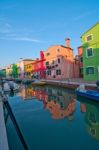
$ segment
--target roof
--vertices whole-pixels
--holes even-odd
[[[64,46],[65,45],[60,45],[61,47],[68,48],[72,50],[74,50],[70,47]]]
[[[32,59],[24,59],[21,61],[35,61]]]
[[[82,44],[81,46],[78,46],[78,48],[82,48]]]
[[[62,45],[52,45],[46,50],[42,52],[47,53],[51,47],[55,47],[56,46],[60,47],[67,48],[71,50],[74,50],[70,47],[69,47]]]
[[[99,23],[98,21],[95,25],[90,28],[85,32],[81,35],[81,39],[82,37],[82,36],[93,28],[99,24]]]

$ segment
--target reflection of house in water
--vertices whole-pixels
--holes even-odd
[[[51,112],[52,116],[52,118],[56,119],[60,119],[66,117],[70,120],[74,119],[73,118],[73,114],[75,110],[75,106],[76,102],[75,100],[70,101],[70,102],[67,106],[67,107],[63,109],[59,103],[55,101],[52,100],[48,102],[46,108]]]
[[[32,88],[29,86],[25,87],[27,86],[22,86],[21,88],[21,92],[20,96],[24,99],[26,100],[27,99],[31,99],[32,97]]]
[[[53,89],[50,87],[38,87],[26,86],[28,87],[23,87],[21,93],[21,97],[22,95],[23,99],[28,99],[32,98],[30,99],[35,98],[42,101],[44,106],[44,108],[45,108],[50,111],[51,115],[52,113],[52,118],[57,119],[63,118],[66,117],[70,120],[73,119],[73,113],[75,110],[75,104],[76,104],[75,100],[74,93],[71,92],[60,88],[53,88]]]
[[[73,120],[73,112],[75,111],[75,107],[76,101],[75,103],[74,94],[72,93],[68,93],[70,92],[59,88],[52,88],[54,89],[50,88],[45,89],[47,90],[48,94],[47,104],[46,108],[51,112],[53,118],[56,119],[60,119],[66,117],[71,120],[72,118]]]
[[[82,113],[85,113],[86,111],[86,105],[84,103],[80,103],[80,108]]]
[[[22,86],[21,90],[21,94],[20,95],[24,100],[28,100],[31,99],[31,101],[34,97],[35,98],[39,100],[42,100],[44,105],[45,108],[46,102],[47,97],[46,99],[47,95],[46,93],[43,89],[36,87],[33,88],[32,86]]]
[[[99,140],[99,104],[96,104],[86,103],[86,114],[85,119],[87,124],[87,128],[90,135],[96,139]]]
[[[84,98],[80,96],[79,95],[78,100],[83,102],[84,103],[80,103],[81,112],[85,112],[85,120],[87,128],[88,133],[93,137],[98,140],[99,140],[99,104],[96,102],[86,98]]]

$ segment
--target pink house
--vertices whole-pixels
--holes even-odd
[[[66,46],[61,45],[57,45],[49,47],[48,50],[44,51],[44,57],[46,61],[45,60],[46,72],[46,79],[54,79],[58,80],[65,79],[73,78],[79,75],[77,74],[75,74],[75,68],[73,68],[77,65],[75,64],[74,66],[74,57],[73,50],[70,45],[70,39],[68,38],[64,41],[66,42]]]

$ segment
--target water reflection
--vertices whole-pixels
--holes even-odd
[[[18,94],[20,96],[21,96],[24,101],[36,99],[37,100],[42,101],[44,110],[45,109],[48,110],[51,115],[52,118],[55,119],[63,119],[65,118],[71,121],[72,120],[74,119],[74,114],[76,110],[76,105],[77,101],[76,101],[74,92],[73,91],[62,88],[53,87],[53,88],[50,86],[39,87],[27,86],[22,85]],[[99,104],[96,102],[92,102],[92,101],[85,98],[79,96],[77,99],[80,103],[80,110],[84,115],[84,119],[86,126],[86,128],[89,134],[96,139],[99,140]],[[10,92],[10,96],[12,96],[15,94],[11,93]]]
[[[85,121],[87,130],[90,135],[94,138],[98,140],[99,140],[99,103],[91,101],[91,100],[86,98],[80,97],[76,98],[80,101],[80,104],[81,112],[85,113]]]
[[[24,86],[23,85],[21,89],[20,96],[25,100],[27,100],[35,98],[42,101],[43,103],[44,108],[49,111],[52,117],[52,118],[57,119],[61,119],[67,117],[69,121],[70,120],[73,120],[73,115],[75,110],[76,102],[74,92],[69,90],[68,91],[64,89],[57,88],[53,88],[49,86],[41,87]]]
[[[99,104],[87,99],[78,96],[76,101],[75,93],[74,91],[63,88],[56,87],[52,86],[40,86],[42,87],[24,86],[22,85],[20,88],[20,92],[14,98],[10,97],[9,101],[11,105],[16,118],[19,125],[23,132],[24,138],[26,138],[26,141],[30,147],[30,149],[43,149],[52,149],[52,144],[55,150],[56,149],[62,149],[62,146],[66,148],[68,143],[69,150],[70,149],[83,149],[85,148],[85,144],[88,145],[86,149],[90,149],[94,147],[95,150],[98,144],[99,147]],[[9,137],[11,137],[10,142],[12,145],[12,139],[17,136],[13,136],[12,131],[13,133],[15,132],[12,128],[10,120],[10,117],[7,115],[5,119],[6,123],[8,118],[8,124],[6,124],[8,131]],[[15,144],[15,148],[17,144]],[[41,144],[44,143],[44,145]],[[51,136],[51,141],[50,139]],[[16,148],[19,149],[21,148]]]
[[[22,86],[21,89],[20,96],[25,100],[27,100],[35,98],[42,101],[43,103],[43,107],[50,112],[52,118],[55,119],[62,119],[66,118],[69,120],[73,120],[74,118],[74,114],[76,110],[76,101],[74,92],[69,90],[53,87],[53,88],[49,86],[42,87]],[[96,102],[92,102],[92,101],[82,97],[77,97],[77,100],[80,101],[80,109],[83,114],[84,112],[84,116],[87,130],[90,135],[96,139],[99,140],[99,104]]]

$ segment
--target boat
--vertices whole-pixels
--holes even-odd
[[[21,83],[22,81],[22,79],[15,79],[14,82],[17,83]]]
[[[76,90],[76,94],[80,96],[85,97],[90,99],[99,101],[99,92],[97,91],[91,90],[79,91],[81,90]]]
[[[29,79],[23,79],[22,82],[22,84],[30,84],[35,80]]]
[[[9,81],[9,82],[4,83],[3,88],[4,92],[17,91],[19,90],[19,88],[18,84],[14,83],[13,81]]]
[[[43,81],[35,80],[37,81],[32,82],[32,85],[41,85],[39,86],[44,85],[47,83]]]

